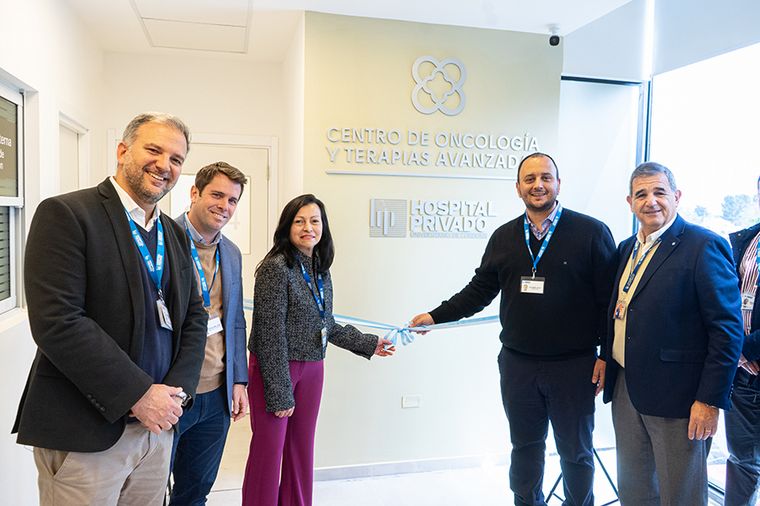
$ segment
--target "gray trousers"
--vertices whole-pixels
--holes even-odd
[[[616,439],[619,497],[622,506],[706,506],[708,502],[706,459],[710,449],[711,439],[704,441],[688,439],[688,418],[667,418],[645,415],[638,412],[631,403],[625,382],[624,371],[620,370],[612,399],[612,416]]]
[[[159,435],[152,434],[139,423],[130,423],[116,444],[107,450],[90,453],[70,452],[34,447],[34,456],[39,476],[40,506],[72,506],[77,505],[118,506],[162,506],[168,481],[169,463],[173,439],[173,430],[164,431]]]

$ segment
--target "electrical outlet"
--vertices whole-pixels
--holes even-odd
[[[419,408],[421,401],[421,395],[403,395],[401,401],[401,405],[402,409],[415,408]]]

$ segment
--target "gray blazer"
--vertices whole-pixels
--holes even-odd
[[[262,261],[255,280],[253,326],[248,348],[255,354],[261,370],[267,411],[274,412],[291,408],[295,405],[289,371],[289,361],[321,361],[325,355],[321,342],[321,331],[323,324],[315,301],[298,265],[288,266],[283,254]],[[335,323],[332,313],[333,293],[330,275],[328,271],[324,276],[325,310],[325,325],[327,329],[329,342],[369,359],[373,356],[378,340],[378,335],[364,334],[350,325],[342,326]],[[315,279],[310,259],[297,251],[296,256],[304,265],[311,278]]]

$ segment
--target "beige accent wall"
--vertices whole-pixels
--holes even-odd
[[[496,216],[489,218],[487,234],[525,209],[515,192],[513,179],[452,179],[421,177],[329,175],[325,170],[358,170],[514,177],[514,170],[426,167],[331,163],[326,149],[328,128],[359,127],[439,132],[478,133],[513,136],[528,133],[537,137],[539,150],[555,151],[562,52],[548,46],[545,36],[519,33],[306,13],[305,33],[304,191],[312,192],[325,201],[337,250],[333,272],[336,312],[367,319],[401,324],[417,313],[432,309],[467,283],[480,259],[488,239],[419,238],[369,238],[369,199],[486,200],[495,202]],[[326,467],[472,456],[497,456],[508,452],[507,425],[500,399],[496,359],[500,346],[498,324],[459,330],[436,331],[399,350],[394,359],[373,358],[370,363],[335,348],[330,350],[326,364],[326,383],[318,430],[316,467]],[[466,105],[461,115],[421,114],[412,107],[412,63],[422,55],[462,60],[468,74],[464,87]],[[420,395],[420,408],[401,409],[403,395]],[[481,314],[494,314],[499,310],[497,301]]]

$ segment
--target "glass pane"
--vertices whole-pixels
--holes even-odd
[[[0,96],[0,196],[9,197],[18,197],[18,106],[14,103]]]
[[[760,80],[760,45],[755,45],[657,76],[653,80],[653,105],[652,112],[651,159],[667,166],[673,171],[678,185],[683,194],[679,211],[685,219],[702,225],[727,237],[729,233],[756,223],[759,217],[757,198],[757,180],[760,170],[757,160],[760,155],[760,145],[757,141],[760,130],[756,121],[760,114],[760,101],[757,94],[757,84]]]
[[[0,207],[0,301],[5,300],[11,297],[11,252],[10,215],[10,207]]]

